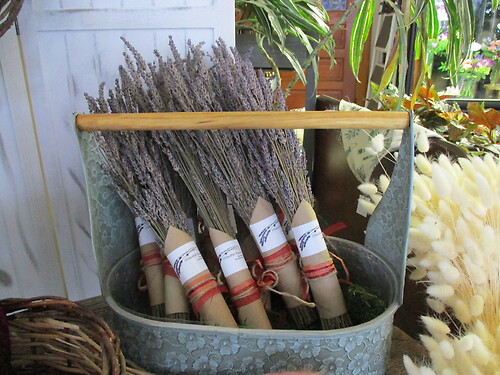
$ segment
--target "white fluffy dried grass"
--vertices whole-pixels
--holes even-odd
[[[415,181],[412,208],[408,265],[412,270],[410,278],[427,283],[428,304],[436,313],[436,317],[422,317],[429,335],[422,335],[422,341],[428,350],[432,368],[415,364],[407,357],[403,358],[408,374],[500,374],[500,161],[489,155],[483,157],[475,156],[454,163],[442,155],[434,162],[419,154],[416,159]],[[373,189],[364,184],[361,191],[369,194],[361,199],[374,202],[373,196],[380,193],[380,188],[374,194]],[[458,326],[454,334],[449,330],[452,325]]]

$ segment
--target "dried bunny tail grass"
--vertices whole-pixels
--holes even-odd
[[[427,283],[428,304],[438,314],[437,318],[423,317],[422,321],[430,335],[421,338],[429,352],[433,370],[440,374],[496,374],[500,365],[500,265],[500,161],[489,155],[482,157],[474,156],[454,162],[442,154],[437,160],[431,160],[422,155],[417,155],[408,252],[408,265],[412,270],[410,278]],[[405,358],[405,366],[410,374],[428,373],[429,367],[415,365],[409,358]],[[457,335],[453,336],[450,332],[449,324],[457,325]],[[372,187],[363,186],[359,189],[373,194]]]
[[[422,153],[425,153],[429,151],[430,147],[429,140],[425,130],[423,129],[417,134],[416,141],[416,146],[418,151]]]
[[[429,176],[432,174],[432,165],[430,160],[425,156],[421,154],[417,154],[415,157],[414,161],[419,173]]]
[[[384,151],[385,150],[384,139],[384,135],[382,134],[377,134],[376,136],[372,137],[370,142],[370,146],[366,148],[366,152],[371,155],[373,156],[378,155]]]
[[[380,175],[379,180],[378,186],[381,193],[385,193],[385,192],[389,186],[390,182],[390,178],[384,174],[382,175]]]
[[[376,185],[372,183],[365,183],[358,186],[358,190],[360,190],[360,192],[370,197],[378,193],[378,189]]]

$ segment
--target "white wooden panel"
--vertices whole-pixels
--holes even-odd
[[[168,36],[172,35],[180,52],[185,53],[185,43],[189,39],[196,43],[206,41],[205,49],[209,49],[215,38],[221,37],[230,45],[234,45],[234,0],[199,0],[166,1],[160,0],[128,1],[91,0],[88,4],[84,1],[49,1],[34,0],[26,1],[19,17],[19,23],[34,114],[36,120],[42,161],[44,167],[49,195],[69,298],[76,300],[100,294],[90,240],[87,207],[80,156],[73,129],[72,112],[88,112],[83,92],[95,96],[100,82],[105,81],[108,88],[112,88],[118,73],[117,67],[124,62],[122,54],[125,49],[119,37],[124,35],[149,62],[153,59],[153,50],[158,49],[164,56],[168,55]]]
[[[33,8],[39,10],[64,10],[87,9],[154,9],[177,8],[186,8],[205,7],[212,6],[215,2],[212,0],[110,0],[106,1],[84,0],[33,0]]]
[[[23,71],[17,37],[13,28],[0,39],[0,194],[0,236],[2,244],[0,254],[0,298],[13,297],[29,297],[48,294],[66,296],[52,215],[49,210],[43,173],[40,167],[40,161]]]

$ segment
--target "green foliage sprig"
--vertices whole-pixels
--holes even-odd
[[[277,66],[269,55],[264,45],[265,40],[269,45],[277,47],[292,65],[302,82],[306,82],[304,70],[296,54],[287,47],[285,43],[288,36],[297,37],[309,55],[315,53],[314,46],[324,38],[322,48],[331,57],[331,64],[333,68],[335,43],[328,24],[329,19],[328,14],[322,5],[318,2],[310,0],[235,0],[236,18],[236,31],[250,30],[255,34],[257,44],[264,55],[270,62],[279,80],[279,74]],[[317,59],[313,59],[312,65],[317,77]]]

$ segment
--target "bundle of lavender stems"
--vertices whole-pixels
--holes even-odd
[[[302,248],[304,231],[311,237],[323,237],[312,208],[313,198],[305,166],[305,155],[293,130],[269,130],[153,131],[147,136],[155,140],[154,150],[166,156],[193,196],[202,216],[210,228],[214,246],[234,243],[236,234],[227,209],[227,198],[231,202],[241,219],[249,227],[262,255],[266,268],[275,275],[271,288],[282,294],[288,310],[298,328],[306,328],[314,319],[314,311],[311,306],[317,305],[322,324],[325,329],[345,327],[349,322],[331,258],[324,243],[314,242],[315,250],[311,250],[311,244]],[[124,40],[135,60],[125,53],[126,67],[119,67],[120,80],[116,80],[115,91],[109,90],[109,98],[105,100],[102,87],[97,98],[90,102],[92,112],[179,112],[287,110],[280,90],[273,90],[262,72],[256,73],[248,60],[244,59],[234,50],[230,50],[219,39],[211,56],[203,52],[200,45],[189,45],[186,58],[181,58],[171,39],[170,44],[173,57],[165,60],[156,52],[157,61],[148,65],[135,49]],[[296,258],[277,219],[274,206],[269,202],[271,196],[283,212],[296,237],[306,282],[303,278]],[[163,229],[175,224],[157,220],[148,210],[159,207],[153,205],[141,211],[133,203],[132,210],[146,219],[161,238]],[[307,302],[309,284],[316,304]],[[209,58],[211,62],[210,68],[206,63]]]
[[[250,168],[256,170],[267,191],[275,200],[283,211],[285,219],[285,229],[290,235],[291,240],[296,246],[301,262],[302,272],[310,287],[323,329],[331,329],[348,327],[352,324],[347,311],[346,306],[332,258],[330,254],[313,207],[314,200],[309,181],[306,177],[306,161],[303,149],[299,147],[297,138],[285,130],[276,129],[271,131],[266,129],[240,132],[248,149]]]
[[[139,241],[143,263],[147,278],[152,265],[161,267],[155,267],[154,279],[148,280],[148,290],[151,301],[157,302],[163,297],[164,309],[157,303],[151,303],[153,316],[185,321],[189,320],[190,310],[187,301],[188,296],[195,313],[199,314],[202,321],[209,324],[238,327],[220,292],[218,285],[206,266],[196,245],[189,234],[188,219],[176,195],[167,163],[158,145],[153,140],[150,132],[97,132],[96,137],[103,162],[103,167],[111,178],[112,183],[119,195],[135,215],[139,231]],[[87,96],[91,113],[103,113],[107,107],[100,96],[99,101]],[[163,243],[168,260],[162,262],[156,237]],[[163,286],[157,282],[163,274]]]
[[[153,317],[162,317],[175,318],[185,320],[189,319],[189,309],[185,298],[177,299],[178,303],[172,305],[164,302],[172,300],[166,294],[179,296],[183,297],[182,286],[177,278],[169,278],[164,275],[165,264],[158,241],[164,241],[166,234],[166,229],[171,225],[187,230],[187,218],[174,192],[173,184],[170,178],[170,174],[161,172],[166,167],[164,161],[160,158],[156,145],[149,140],[150,134],[142,132],[100,132],[95,135],[102,158],[102,165],[109,176],[115,189],[134,215],[138,234],[144,273],[146,277],[147,289]],[[106,106],[98,106],[96,101],[88,97],[90,110],[94,113],[100,113]]]

